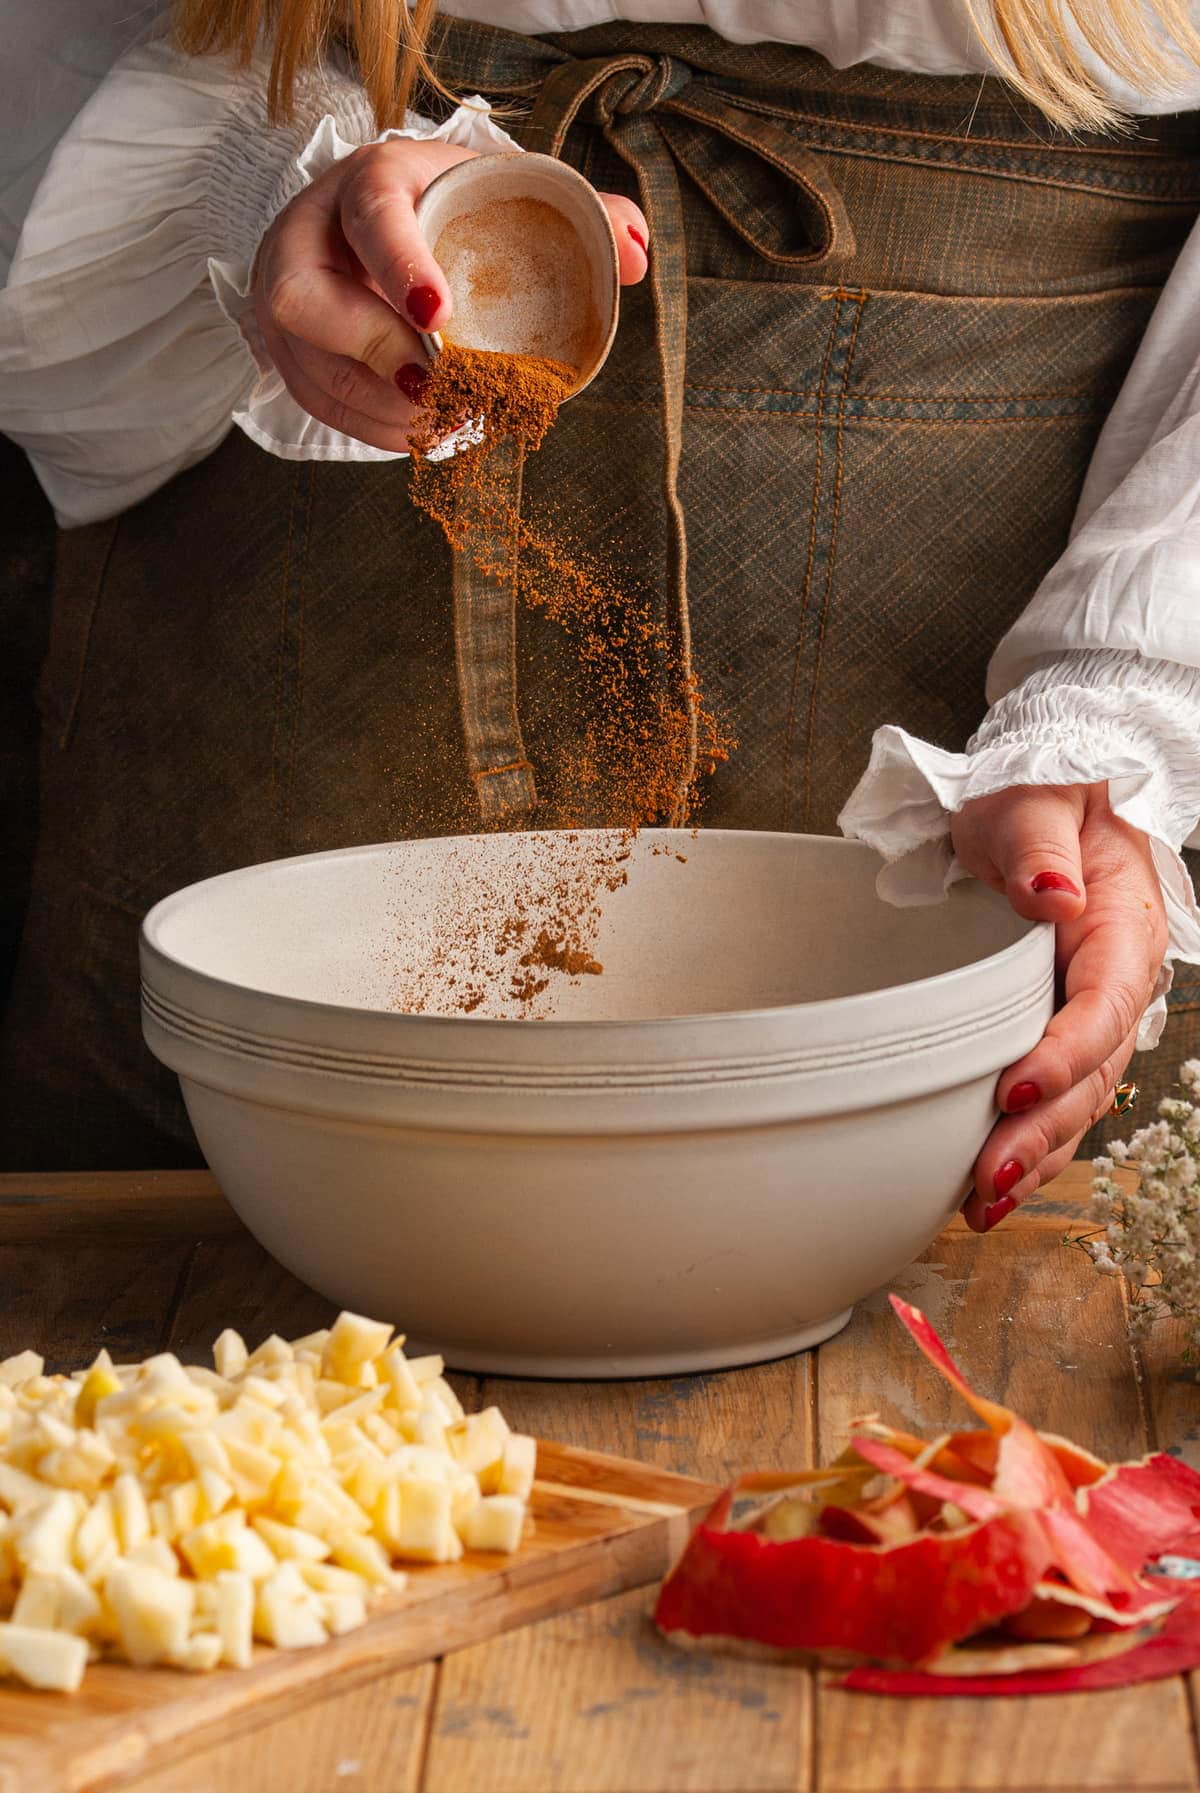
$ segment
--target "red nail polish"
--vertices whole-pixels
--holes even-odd
[[[418,404],[424,399],[429,381],[429,373],[427,369],[416,364],[405,364],[394,374],[394,381],[400,392],[414,404]]]
[[[1034,1081],[1021,1081],[1012,1087],[1006,1100],[1005,1107],[1009,1112],[1019,1112],[1029,1108],[1041,1100],[1041,1089]]]
[[[993,1179],[996,1197],[1006,1197],[1008,1193],[1025,1175],[1024,1169],[1018,1161],[1010,1160],[1001,1165]]]
[[[648,245],[647,240],[643,233],[632,226],[627,226],[628,234],[647,257],[648,259]]]
[[[1012,1196],[1006,1196],[985,1208],[983,1219],[983,1229],[986,1233],[991,1230],[1019,1205]]]
[[[424,285],[411,288],[407,297],[407,310],[419,329],[426,330],[440,307],[441,299],[436,289],[431,286]]]
[[[1063,873],[1048,871],[1037,875],[1032,879],[1031,888],[1037,894],[1048,892],[1065,892],[1077,897],[1081,895],[1080,890],[1072,880]]]

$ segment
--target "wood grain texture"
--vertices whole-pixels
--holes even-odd
[[[178,1240],[245,1235],[242,1225],[209,1173],[200,1171],[146,1171],[122,1173],[0,1174],[0,1241],[43,1243],[52,1235],[110,1236],[115,1229],[128,1238]]]
[[[314,1650],[260,1650],[251,1669],[195,1676],[107,1663],[90,1667],[80,1694],[59,1701],[12,1688],[0,1691],[0,1788],[6,1793],[69,1793],[120,1780],[217,1724],[242,1723],[258,1708],[304,1704],[346,1675],[407,1666],[519,1625],[660,1578],[687,1535],[689,1525],[715,1498],[715,1486],[549,1443],[539,1449],[538,1477],[531,1501],[532,1531],[514,1558],[471,1555],[456,1564],[413,1570],[404,1593],[378,1605],[369,1623]]]
[[[52,1244],[0,1245],[0,1358],[28,1348],[42,1352],[51,1373],[85,1366],[104,1345],[116,1361],[139,1360],[163,1348],[174,1307],[194,1248],[187,1244],[135,1244],[122,1239],[119,1244],[56,1235]]]
[[[436,1671],[432,1663],[373,1676],[268,1721],[255,1714],[248,1727],[225,1726],[222,1741],[136,1779],[137,1793],[306,1793],[418,1793],[431,1692]]]
[[[1186,1694],[1180,1677],[1114,1692],[985,1700],[953,1697],[890,1699],[839,1692],[832,1676],[822,1676],[818,1699],[818,1789],[828,1793],[970,1793],[974,1789],[1075,1793],[1100,1788],[1119,1793],[1126,1789],[1192,1790],[1197,1784]]]
[[[435,1704],[423,1793],[659,1793],[785,1793],[808,1786],[810,1677],[784,1667],[705,1653],[682,1652],[663,1643],[649,1622],[653,1594],[643,1591],[524,1630],[494,1644],[459,1652],[444,1663]]]

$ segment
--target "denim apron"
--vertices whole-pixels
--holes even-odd
[[[695,673],[741,745],[710,782],[698,821],[713,826],[828,832],[865,763],[871,731],[887,721],[957,749],[980,720],[987,657],[1063,547],[1092,447],[1200,201],[1198,115],[1144,121],[1128,139],[1061,138],[997,81],[832,67],[810,51],[729,44],[705,29],[623,25],[538,39],[450,21],[437,49],[448,85],[491,98],[524,145],[566,158],[599,187],[637,196],[653,231],[649,279],[626,293],[616,347],[600,378],[565,409],[542,450],[510,474],[529,505],[568,505],[572,536],[600,557],[635,569],[673,646],[661,676]],[[435,529],[406,501],[407,464],[285,463],[233,432],[208,459],[117,519],[61,535],[42,699],[41,833],[0,1067],[0,1162],[9,1167],[124,1167],[197,1161],[177,1088],[141,1045],[136,932],[146,907],[179,885],[247,862],[360,842],[555,820],[576,715],[573,660],[550,620],[517,607],[513,582],[455,566]],[[1136,1074],[1162,1086],[1181,1057],[1200,1054],[1195,987],[1182,982],[1164,1045]]]

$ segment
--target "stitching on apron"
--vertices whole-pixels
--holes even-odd
[[[468,769],[484,823],[504,823],[531,812],[538,801],[533,769],[525,753],[517,704],[516,609],[519,573],[519,546],[514,529],[504,543],[504,572],[486,573],[469,552],[454,554],[452,570],[455,645],[461,720]],[[524,453],[513,443],[503,440],[480,451],[490,455],[492,476],[505,487],[514,512],[520,510]]]
[[[311,532],[316,463],[308,462],[305,466],[306,492],[302,550],[297,587],[297,633],[295,667],[295,681],[292,704],[291,731],[288,758],[288,780],[284,798],[284,825],[290,842],[292,827],[292,801],[296,783],[296,760],[298,744],[301,734],[301,717],[307,618],[308,579],[311,560]]]
[[[279,774],[279,747],[281,738],[287,611],[296,505],[296,493],[301,473],[301,463],[294,463],[289,485],[288,530],[284,551],[278,603],[275,699],[271,749],[271,773],[277,826],[283,827],[283,803]]]
[[[855,317],[839,391],[836,426],[836,461],[833,502],[829,539],[827,568],[816,651],[805,741],[803,825],[807,828],[811,818],[812,796],[812,758],[817,702],[833,581],[841,507],[844,465],[844,426],[846,399],[860,327],[868,296],[865,291],[860,290],[855,294],[846,295],[856,300]]]
[[[822,430],[825,384],[837,334],[841,303],[840,295],[833,313],[822,366],[815,416],[816,434],[809,539],[800,615],[794,655],[785,732],[782,801],[780,826],[786,828],[791,806],[791,785],[796,713],[799,695],[799,683],[816,551],[817,528],[823,469],[823,435]]]
[[[106,578],[122,523],[122,519],[119,515],[113,522],[88,606],[80,651],[77,658],[75,679],[57,742],[58,750],[63,753],[70,744],[82,695],[95,620]]]

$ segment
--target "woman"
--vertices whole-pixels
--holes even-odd
[[[1067,1162],[1141,1045],[1161,1028],[1165,956],[1200,959],[1200,922],[1180,850],[1200,819],[1200,639],[1188,599],[1195,559],[1191,461],[1200,359],[1197,124],[1200,42],[1178,0],[1146,7],[1073,0],[1067,26],[1036,0],[815,0],[663,4],[671,24],[617,22],[604,0],[451,7],[424,64],[430,5],[363,0],[343,32],[326,35],[316,5],[259,10],[252,0],[184,0],[174,42],[160,37],[126,55],[64,137],[35,200],[0,310],[1,425],[26,447],[63,524],[44,690],[43,832],[3,1063],[7,1163],[188,1162],[193,1148],[170,1080],[156,1078],[138,1043],[132,950],[139,914],[165,890],[230,865],[320,846],[473,825],[480,812],[462,753],[448,557],[404,499],[404,445],[424,374],[418,333],[446,321],[450,297],[411,215],[423,186],[449,163],[506,139],[478,102],[430,121],[441,91],[484,95],[523,145],[566,155],[608,194],[629,290],[616,353],[527,469],[532,495],[569,493],[575,533],[620,552],[662,598],[663,627],[690,631],[703,676],[742,743],[705,800],[706,823],[829,830],[836,822],[884,851],[894,900],[932,900],[961,869],[1005,890],[1019,913],[1057,923],[1065,1000],[1040,1045],[998,1081],[999,1120],[978,1159],[967,1219],[985,1231]],[[553,632],[535,620],[516,638],[521,728],[547,804],[565,728]],[[510,698],[493,646],[459,636],[457,652]],[[423,71],[422,114],[389,132]],[[1102,134],[1122,109],[1149,115],[1129,135]],[[1137,351],[1089,470],[1089,452]]]

